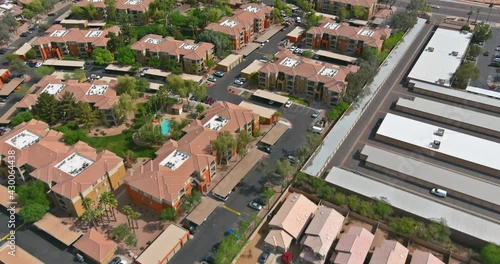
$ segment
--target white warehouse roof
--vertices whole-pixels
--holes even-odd
[[[463,33],[459,31],[438,28],[421,54],[408,76],[408,79],[419,80],[425,82],[438,84],[449,87],[451,79],[456,70],[459,66],[465,54],[472,37],[472,33]]]
[[[377,131],[376,136],[382,136],[388,138],[392,141],[402,142],[411,145],[416,149],[431,149],[436,153],[451,157],[476,164],[486,168],[492,169],[500,172],[500,164],[498,161],[498,153],[500,153],[500,144],[495,142],[457,132],[453,130],[445,129],[442,136],[435,135],[437,130],[442,128],[430,124],[388,113]],[[440,141],[439,149],[431,146],[434,141]]]

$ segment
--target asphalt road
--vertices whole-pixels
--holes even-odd
[[[496,82],[500,82],[500,68],[497,68],[489,66],[491,63],[492,57],[496,54],[500,54],[500,51],[495,52],[495,48],[500,45],[500,28],[493,28],[493,38],[490,40],[485,42],[483,48],[483,52],[488,51],[490,52],[489,56],[483,56],[483,53],[479,56],[477,64],[480,70],[480,77],[478,80],[474,80],[470,82],[471,86],[488,89],[487,83],[490,79],[491,81],[496,80]],[[497,69],[499,71],[497,74]]]
[[[384,182],[389,182],[410,191],[445,204],[450,204],[476,213],[484,216],[499,219],[500,215],[499,213],[488,210],[465,201],[449,197],[445,199],[438,199],[429,194],[429,187],[418,185],[408,180],[405,181],[387,174],[376,172],[366,168],[362,164],[356,157],[356,152],[360,151],[366,144],[396,152],[408,157],[417,158],[445,168],[451,170],[471,175],[490,182],[500,183],[500,180],[459,166],[459,165],[437,160],[427,157],[422,157],[421,155],[379,142],[373,139],[376,123],[389,112],[408,117],[420,121],[451,129],[475,136],[491,140],[496,139],[459,128],[445,125],[425,119],[397,112],[392,109],[392,105],[398,98],[403,97],[416,96],[449,104],[449,102],[442,101],[435,98],[418,95],[409,92],[407,88],[402,85],[403,80],[413,65],[414,60],[418,57],[422,48],[429,38],[431,33],[431,25],[426,25],[415,43],[409,49],[402,59],[397,68],[402,70],[393,72],[388,78],[385,84],[375,97],[334,156],[328,167],[330,168],[334,166],[341,167],[350,170],[359,171],[365,175],[369,175],[378,179]],[[477,112],[477,109],[468,108]]]
[[[244,178],[235,192],[232,192],[225,204],[227,207],[242,214],[238,215],[222,207],[218,207],[205,222],[199,227],[197,232],[192,240],[185,245],[174,257],[170,262],[174,264],[184,264],[199,263],[215,243],[223,239],[225,231],[229,228],[237,228],[240,220],[244,219],[248,220],[252,210],[247,205],[249,201],[261,194],[266,180],[263,175],[257,168],[260,165],[256,165]],[[294,104],[288,109],[275,104],[283,112],[284,118],[288,119],[292,125],[292,129],[286,132],[278,142],[273,147],[273,153],[267,156],[270,166],[274,170],[274,163],[280,158],[294,153],[297,148],[306,141],[306,131],[312,124],[314,120],[310,116],[314,109]],[[224,100],[233,103],[238,104],[245,98],[230,94],[226,90],[243,69],[256,59],[260,58],[265,54],[275,54],[278,50],[278,43],[293,29],[289,28],[284,32],[279,32],[271,38],[269,43],[252,53],[240,64],[222,78],[217,78],[216,84],[208,88],[208,95],[220,101]],[[263,103],[254,101],[253,103],[261,104]]]

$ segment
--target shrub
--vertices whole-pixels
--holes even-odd
[[[347,205],[346,204],[346,198],[345,194],[339,192],[335,193],[335,194],[333,198],[333,201],[336,205],[341,206]]]
[[[389,226],[395,230],[395,231],[406,234],[412,234],[417,226],[418,223],[413,218],[407,217],[395,217],[389,221]]]
[[[86,133],[82,130],[68,130],[63,133],[62,141],[64,142],[68,145],[72,145],[78,142],[79,141],[85,141],[87,137]]]
[[[369,218],[373,218],[374,214],[374,203],[371,201],[361,201],[360,204],[358,212],[361,215]]]
[[[390,205],[386,203],[381,201],[377,201],[375,204],[375,208],[374,209],[376,214],[379,219],[387,219],[393,214],[393,210],[391,206]]]
[[[359,197],[355,195],[350,195],[346,197],[347,203],[348,206],[350,210],[357,212],[360,205],[361,201]]]

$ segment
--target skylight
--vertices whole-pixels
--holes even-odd
[[[221,23],[220,24],[221,26],[228,27],[232,28],[233,27],[239,24],[239,22],[234,20],[226,20]]]
[[[94,84],[89,89],[86,94],[89,95],[102,95],[106,92],[109,87],[109,85],[105,85],[101,84],[98,85]]]
[[[86,37],[91,37],[96,38],[101,36],[103,32],[104,31],[98,30],[90,30],[86,35]]]
[[[280,64],[280,65],[288,67],[293,67],[297,66],[300,62],[299,60],[287,57],[287,58],[284,59]]]
[[[127,0],[125,3],[125,4],[130,5],[138,5],[142,3],[144,1],[142,0]]]
[[[148,38],[143,42],[150,44],[155,44],[155,45],[159,44],[163,42],[163,39],[155,38]]]
[[[43,89],[42,93],[47,93],[52,95],[56,95],[59,94],[64,87],[64,84],[49,84]]]
[[[340,24],[331,22],[329,22],[323,26],[325,27],[323,28],[332,29],[330,30],[335,30],[339,28],[340,26]]]
[[[30,132],[27,130],[23,130],[23,131],[14,136],[6,141],[8,144],[20,150],[23,150],[34,144],[39,141],[41,137],[35,134]]]
[[[359,35],[371,37],[374,33],[374,31],[372,30],[367,29],[363,29],[359,32],[358,33]]]
[[[175,170],[181,166],[190,156],[190,155],[184,152],[177,150],[176,150],[160,162],[160,166],[164,166],[172,170]]]
[[[57,30],[55,31],[49,36],[54,37],[61,37],[65,36],[68,32],[68,30]]]
[[[55,166],[58,169],[74,177],[82,172],[88,167],[94,163],[95,162],[77,153],[73,153]]]
[[[196,50],[199,46],[195,44],[191,44],[183,43],[180,47],[180,48],[188,50]]]
[[[324,76],[332,78],[337,74],[339,70],[337,69],[330,68],[325,66],[320,70],[318,74],[322,76]]]
[[[209,120],[209,121],[204,124],[204,127],[211,129],[215,131],[219,131],[222,127],[228,123],[229,119],[216,115]]]

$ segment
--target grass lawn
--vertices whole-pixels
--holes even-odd
[[[136,131],[128,130],[127,131],[118,135],[111,136],[97,137],[89,137],[86,139],[84,141],[94,148],[106,149],[115,153],[121,157],[125,157],[128,150],[130,150],[137,154],[138,157],[143,157],[154,158],[156,150],[159,148],[137,146],[133,141],[132,137],[135,132]]]
[[[307,106],[309,106],[309,101],[305,99],[301,98],[298,98],[293,96],[287,95],[283,95],[289,98],[290,100],[290,101],[300,104]]]

